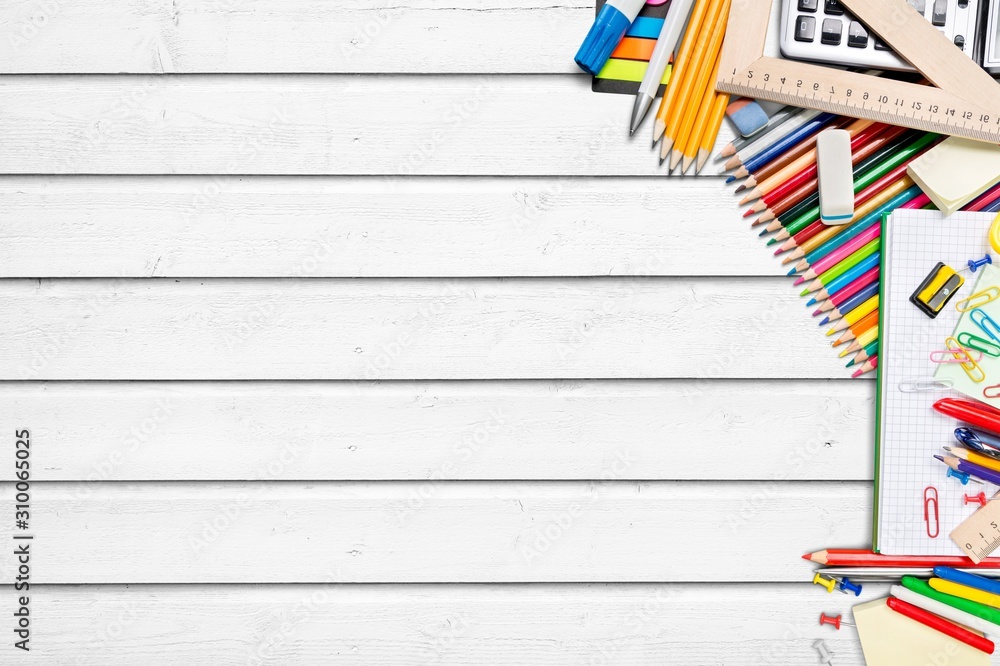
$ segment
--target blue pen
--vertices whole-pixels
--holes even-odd
[[[936,577],[959,584],[964,585],[995,594],[1000,594],[1000,581],[995,581],[970,573],[944,566],[935,566],[932,571]]]
[[[750,158],[742,165],[749,173],[757,170],[785,152],[791,147],[812,136],[839,117],[834,114],[822,113],[754,156]]]
[[[966,427],[958,427],[954,432],[957,441],[969,448],[979,451],[986,451],[985,446],[1000,452],[1000,438],[987,432]]]

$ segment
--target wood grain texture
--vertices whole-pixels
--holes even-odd
[[[772,480],[757,482],[459,482],[239,482],[219,484],[190,482],[106,483],[35,483],[32,487],[31,530],[45,540],[33,558],[32,581],[38,584],[114,583],[269,583],[326,582],[333,573],[341,582],[679,582],[802,581],[809,571],[800,554],[829,544],[860,548],[871,531],[871,484],[866,482],[799,482],[782,468]],[[711,556],[713,545],[738,544],[740,555],[723,563]],[[15,493],[12,483],[0,487],[0,509],[12,516]],[[0,559],[0,578],[13,580],[14,555]],[[0,525],[0,537],[10,543],[12,520]],[[613,479],[619,464],[610,464],[607,477]]]
[[[0,174],[198,174],[221,175],[268,174],[315,175],[612,176],[665,176],[644,132],[628,140],[627,120],[632,101],[627,95],[592,94],[587,78],[572,76],[398,76],[360,77],[343,75],[257,76],[67,76],[10,77],[0,80],[0,123],[6,129],[0,138]],[[719,137],[720,146],[734,136],[727,128]]]
[[[38,481],[240,480],[342,480],[601,479],[618,460],[628,460],[615,477],[622,479],[774,479],[776,461],[798,479],[828,479],[833,468],[840,480],[872,479],[874,387],[872,381],[758,381],[753,391],[742,381],[687,382],[687,381],[612,381],[311,383],[0,383],[0,432],[31,430],[33,478]],[[0,479],[14,481],[14,467],[0,466]],[[697,454],[707,445],[713,455]]]
[[[0,197],[8,214],[0,230],[0,277],[432,277],[630,275],[722,275],[745,276],[785,274],[767,250],[752,251],[757,235],[735,219],[735,202],[716,179],[666,179],[654,186],[647,179],[477,178],[321,178],[208,176],[204,177],[0,177]]]
[[[820,638],[835,656],[835,666],[864,666],[856,634],[847,628],[837,631],[817,623],[820,608],[849,618],[850,598],[837,594],[818,601],[815,587],[809,584],[673,585],[344,585],[323,584],[287,586],[38,586],[32,596],[39,618],[38,643],[19,664],[77,663],[82,666],[161,663],[166,653],[177,663],[253,664],[270,663],[348,663],[361,666],[393,666],[412,663],[585,665],[742,664],[789,666],[818,663],[813,643]],[[886,585],[867,584],[871,598],[886,592]]]
[[[447,280],[193,280],[12,280],[0,283],[0,299],[7,305],[0,323],[0,379],[442,379],[653,378],[844,378],[847,372],[785,281],[774,279],[577,278],[544,280],[526,278]]]

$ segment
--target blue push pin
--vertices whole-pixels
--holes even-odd
[[[863,587],[859,584],[852,583],[846,576],[840,582],[840,586],[839,588],[842,592],[849,593],[853,592],[855,596],[860,596]]]
[[[983,259],[977,260],[968,260],[967,263],[969,268],[971,272],[975,273],[977,269],[983,266],[983,265],[992,264],[992,260],[991,255],[987,253]]]
[[[952,477],[958,479],[964,485],[968,485],[970,478],[970,474],[965,472],[960,472],[954,469],[948,468],[946,474],[948,477]]]

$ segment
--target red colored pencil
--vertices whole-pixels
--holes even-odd
[[[879,276],[879,267],[877,266],[868,270],[842,289],[834,293],[832,296],[827,293],[825,289],[819,291],[815,297],[816,303],[826,300],[815,313],[814,311],[814,316],[837,308],[860,291],[878,280]]]
[[[826,549],[803,555],[803,559],[830,566],[904,567],[921,567],[948,566],[958,568],[1000,568],[1000,557],[986,557],[978,566],[965,556],[889,556],[862,549]]]
[[[961,210],[976,212],[982,210],[1000,198],[1000,182],[989,189]]]
[[[994,643],[984,637],[914,605],[894,597],[886,598],[887,607],[913,620],[931,628],[956,640],[966,644],[987,654],[992,654],[994,650]]]

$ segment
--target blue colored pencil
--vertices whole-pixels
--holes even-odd
[[[759,169],[783,154],[794,146],[817,133],[827,125],[840,117],[829,113],[822,113],[753,157],[749,158],[742,166],[746,171],[751,173]]]
[[[836,309],[839,314],[834,317],[828,316],[819,324],[822,326],[830,322],[841,318],[873,296],[879,294],[879,282],[876,281],[855,294]]]

